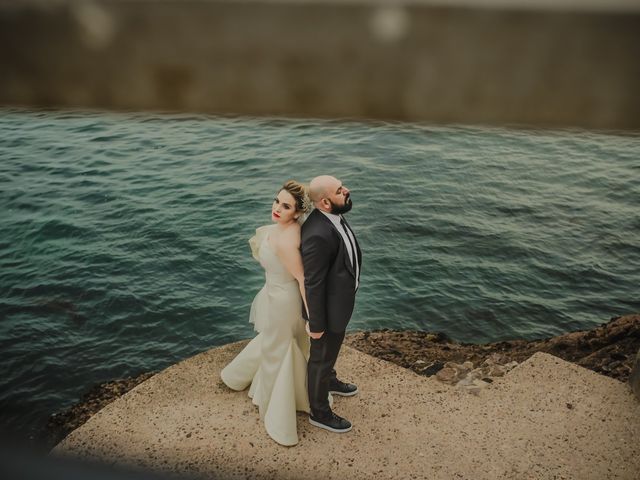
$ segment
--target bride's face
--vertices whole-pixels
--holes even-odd
[[[296,206],[295,199],[288,191],[283,189],[277,195],[274,199],[272,206],[272,220],[283,225],[296,221],[300,213],[296,211],[295,204]]]

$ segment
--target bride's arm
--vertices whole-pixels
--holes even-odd
[[[277,252],[278,256],[285,267],[297,281],[307,316],[309,319],[309,311],[307,303],[304,282],[304,272],[300,248],[300,236],[298,231],[293,234],[286,233],[277,245]]]

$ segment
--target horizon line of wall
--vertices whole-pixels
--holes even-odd
[[[572,0],[528,8],[536,2],[521,0],[511,6],[496,0],[439,1],[257,0],[234,1],[172,0],[0,1],[0,104],[60,108],[101,108],[123,110],[162,110],[224,114],[399,120],[424,122],[640,130],[640,1],[620,0],[611,3],[588,0],[591,7],[579,9]]]

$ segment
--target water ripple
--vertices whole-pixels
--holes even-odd
[[[163,367],[212,346],[253,335],[247,316],[251,302],[264,280],[262,269],[251,257],[247,241],[258,226],[269,222],[271,196],[285,179],[307,181],[317,174],[333,173],[351,187],[355,207],[349,217],[364,251],[361,287],[351,329],[392,328],[440,330],[464,342],[541,337],[598,324],[609,317],[640,310],[638,291],[640,256],[640,185],[637,181],[640,138],[633,135],[399,124],[391,122],[351,122],[88,112],[36,112],[8,108],[0,111],[0,201],[3,213],[3,237],[0,243],[0,347],[3,423],[35,431],[50,412],[72,402],[92,383]]]

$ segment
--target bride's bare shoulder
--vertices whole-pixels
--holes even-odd
[[[284,230],[280,236],[280,243],[283,248],[290,248],[292,247],[297,248],[300,246],[301,228],[300,224],[294,223]]]

